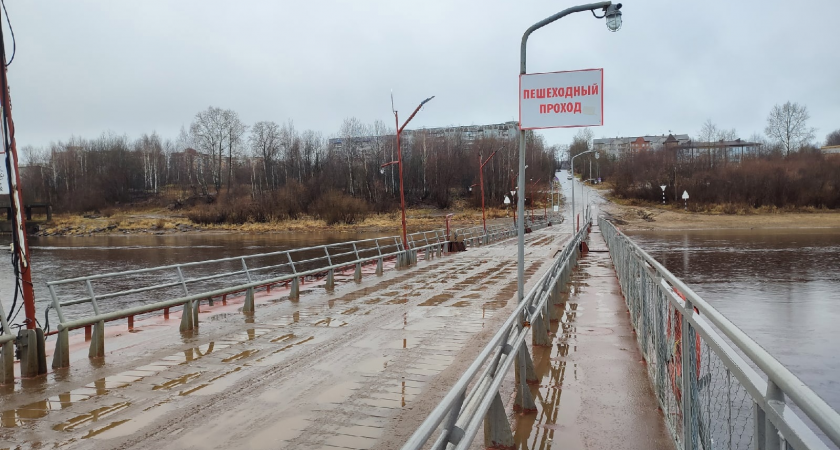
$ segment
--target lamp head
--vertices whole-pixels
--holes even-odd
[[[600,154],[598,153],[600,152],[595,152],[595,156],[594,154],[596,160],[599,159]]]
[[[385,170],[384,167],[381,167],[380,169],[380,173],[384,175],[385,174]]]
[[[619,9],[623,6],[620,2],[609,6],[605,14],[607,27],[611,32],[615,32],[619,30],[622,25],[622,14]]]

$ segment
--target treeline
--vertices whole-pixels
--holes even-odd
[[[399,177],[396,165],[381,169],[380,165],[397,159],[394,131],[382,122],[366,124],[354,118],[346,119],[332,141],[311,130],[298,131],[291,121],[281,124],[265,121],[246,126],[234,111],[211,107],[197,114],[189,127],[184,127],[176,138],[164,138],[154,133],[131,140],[125,135],[105,134],[96,138],[72,138],[45,148],[23,147],[22,152],[25,165],[21,170],[24,193],[28,202],[50,202],[57,211],[78,212],[95,211],[145,202],[189,210],[193,220],[206,223],[284,220],[310,214],[332,221],[353,222],[369,211],[386,212],[399,208]],[[478,204],[478,189],[468,189],[478,181],[478,157],[498,153],[483,169],[487,205],[501,205],[514,180],[518,157],[518,139],[472,138],[456,133],[443,137],[419,131],[402,135],[406,203],[448,208],[456,198],[470,197]],[[528,134],[526,151],[529,178],[548,180],[556,165],[554,149],[546,148],[540,136]]]
[[[818,151],[804,151],[784,155],[778,152],[744,158],[739,162],[731,162],[710,166],[709,162],[701,158],[691,161],[679,161],[672,152],[662,150],[639,152],[632,156],[613,161],[605,161],[601,166],[601,172],[611,183],[614,195],[619,198],[636,199],[658,203],[662,201],[663,193],[659,185],[666,185],[665,196],[668,204],[683,204],[682,195],[685,190],[689,195],[689,208],[697,209],[717,205],[722,206],[724,211],[733,212],[751,208],[773,207],[778,208],[840,208],[840,155],[826,155]]]

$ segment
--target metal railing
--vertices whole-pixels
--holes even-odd
[[[416,261],[418,252],[423,252],[427,260],[443,253],[446,238],[442,229],[408,235],[408,250],[403,246],[399,236],[338,243],[260,254],[162,266],[46,282],[59,323],[53,334],[58,334],[53,367],[69,366],[68,343],[68,331],[82,327],[86,328],[86,338],[91,340],[90,357],[104,356],[104,322],[128,318],[129,329],[133,327],[134,316],[162,310],[168,319],[170,308],[182,306],[181,330],[186,331],[197,326],[199,302],[206,301],[212,306],[214,297],[220,297],[225,303],[227,295],[246,292],[244,311],[252,312],[254,295],[256,288],[271,289],[272,285],[284,284],[291,285],[290,297],[295,298],[299,295],[299,283],[307,277],[326,275],[328,285],[334,285],[334,271],[355,267],[354,279],[361,281],[363,263],[377,262],[376,273],[381,274],[384,260],[396,259],[398,268]],[[117,289],[110,292],[97,292],[96,286],[105,281]],[[168,298],[168,300],[149,302],[150,298]]]
[[[308,277],[326,276],[328,290],[334,286],[334,272],[346,268],[355,268],[354,280],[361,281],[363,264],[376,262],[376,274],[382,274],[385,260],[396,259],[396,267],[414,264],[420,251],[427,260],[443,254],[447,240],[443,229],[408,234],[406,250],[398,236],[330,244],[252,255],[162,266],[80,277],[47,282],[52,301],[50,308],[54,309],[58,319],[57,330],[49,334],[59,334],[52,367],[65,367],[70,364],[67,352],[69,330],[85,328],[86,339],[91,340],[90,357],[104,356],[104,322],[128,318],[129,329],[133,328],[134,317],[140,315],[162,310],[168,320],[170,308],[182,307],[181,330],[186,331],[197,326],[199,303],[206,300],[212,306],[214,297],[220,297],[224,304],[228,295],[245,292],[244,312],[253,312],[255,290],[262,287],[269,291],[273,285],[283,284],[291,286],[289,297],[294,299],[299,296],[300,284]],[[115,288],[107,293],[97,288],[104,282]],[[150,302],[151,296],[168,300]],[[492,239],[503,238],[503,233],[493,234]]]
[[[599,224],[613,260],[654,390],[677,448],[686,449],[824,449],[829,448],[805,422],[802,416],[819,429],[834,446],[840,447],[840,415],[777,360],[608,221],[601,217]],[[791,409],[793,404],[801,413]]]
[[[16,336],[17,335],[13,335],[11,330],[7,321],[6,313],[1,302],[0,305],[0,326],[2,326],[2,330],[0,330],[0,345],[15,340]]]
[[[499,427],[508,427],[504,432],[510,432],[504,411],[499,415],[498,409],[501,404],[499,389],[513,362],[518,360],[521,372],[528,351],[525,341],[529,330],[533,330],[532,337],[537,345],[549,345],[548,323],[555,305],[560,301],[560,291],[570,279],[570,274],[579,254],[580,243],[588,237],[588,227],[584,226],[566,245],[560,254],[518,305],[480,353],[441,401],[403,446],[401,450],[418,450],[422,448],[441,449],[468,449],[487,419]],[[523,374],[517,387],[519,394],[530,396]],[[437,438],[428,446],[430,440],[437,432]]]
[[[517,232],[516,227],[512,225],[492,225],[487,227],[486,234],[483,227],[479,226],[473,227],[455,229],[452,237],[454,241],[464,242],[466,247],[471,247],[483,245],[496,241],[516,236]],[[534,231],[547,227],[554,219],[562,222],[562,216],[546,219],[541,217],[534,220],[525,222],[527,227]]]

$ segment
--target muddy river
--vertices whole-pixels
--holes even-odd
[[[50,298],[44,282],[53,280],[171,264],[254,254],[383,236],[390,236],[395,233],[287,233],[265,234],[217,233],[154,235],[129,235],[74,237],[30,237],[38,319],[43,321],[43,310]],[[6,311],[10,311],[14,290],[14,279],[11,263],[2,263],[0,267],[0,298]],[[104,292],[109,290],[107,285],[101,285]]]
[[[840,321],[840,230],[836,229],[772,230],[650,231],[628,233],[650,253],[790,369],[834,408],[840,410],[840,387],[837,376],[840,372],[840,354],[836,349],[840,341],[837,334],[837,325]]]

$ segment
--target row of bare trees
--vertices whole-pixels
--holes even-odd
[[[357,200],[347,204],[362,205],[376,211],[390,211],[399,205],[399,177],[396,164],[381,170],[380,165],[397,159],[394,130],[380,121],[368,125],[355,118],[346,119],[332,140],[325,139],[318,131],[298,131],[292,122],[259,121],[249,126],[233,110],[210,107],[196,114],[189,127],[183,127],[176,138],[164,138],[154,133],[131,139],[124,135],[108,134],[90,139],[76,137],[42,148],[24,147],[25,166],[22,170],[25,194],[29,201],[45,201],[53,204],[57,210],[84,212],[144,202],[216,209],[207,221],[225,221],[225,210],[237,209],[236,221],[292,218],[305,213],[323,197],[331,200],[319,204],[333,204],[342,198]],[[485,168],[485,188],[488,205],[500,205],[513,184],[518,157],[518,142],[512,138],[488,138],[470,139],[459,133],[446,135],[416,131],[403,134],[402,145],[406,199],[409,205],[426,204],[446,208],[457,198],[470,196],[469,187],[478,181],[478,156],[498,153]],[[546,148],[540,136],[527,134],[528,177],[547,180],[557,164],[553,148]]]

